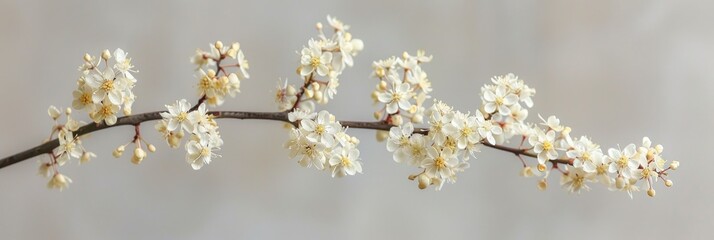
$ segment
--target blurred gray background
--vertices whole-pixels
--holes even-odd
[[[68,164],[61,170],[75,181],[62,193],[45,189],[46,179],[36,175],[38,157],[0,170],[0,238],[5,239],[472,239],[712,239],[714,190],[707,174],[714,166],[710,156],[714,100],[714,41],[712,3],[703,1],[292,1],[277,2],[214,1],[86,1],[4,1],[0,2],[0,82],[0,101],[5,102],[0,124],[0,154],[2,158],[38,144],[48,134],[51,122],[45,111],[49,105],[70,106],[82,55],[120,47],[129,52],[138,71],[136,113],[163,109],[163,105],[181,98],[196,100],[194,71],[188,57],[214,40],[239,41],[251,65],[251,79],[242,82],[242,93],[219,109],[274,111],[273,92],[279,76],[296,80],[297,50],[315,35],[314,24],[330,13],[351,25],[353,35],[364,40],[366,49],[356,58],[355,67],[344,72],[337,98],[326,107],[340,119],[370,120],[374,110],[369,97],[376,81],[369,78],[371,61],[423,48],[435,56],[433,62],[424,66],[434,84],[433,96],[465,111],[477,108],[479,88],[492,76],[514,72],[538,90],[530,120],[537,121],[536,113],[556,115],[578,135],[587,134],[604,147],[639,143],[644,135],[665,146],[665,158],[681,161],[682,167],[673,174],[674,187],[667,189],[659,182],[655,199],[640,191],[632,201],[625,193],[608,191],[599,185],[581,195],[571,195],[560,189],[554,176],[547,192],[536,190],[536,179],[519,178],[519,162],[512,155],[486,149],[455,185],[446,185],[441,192],[417,190],[416,184],[405,178],[416,169],[393,162],[383,143],[376,143],[373,131],[351,130],[360,140],[365,174],[336,180],[325,173],[299,167],[281,146],[288,137],[280,122],[220,120],[225,143],[221,158],[196,172],[184,161],[184,150],[169,150],[153,130],[153,123],[143,125],[144,135],[160,149],[137,167],[129,162],[129,155],[117,160],[110,156],[113,149],[133,137],[131,127],[118,127],[92,135],[84,145],[100,156],[87,165]]]

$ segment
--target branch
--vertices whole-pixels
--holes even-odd
[[[109,128],[128,125],[135,126],[139,125],[144,122],[158,120],[162,119],[159,111],[120,117],[115,124],[110,126],[103,122],[99,123],[91,123],[81,127],[77,131],[73,132],[74,136],[79,136]],[[216,118],[273,120],[296,124],[289,121],[287,115],[288,112],[255,112],[233,111],[214,111],[207,114],[213,114]],[[2,159],[0,159],[0,169],[36,156],[50,153],[59,146],[59,139],[53,139],[35,147]],[[394,126],[383,122],[345,121],[340,121],[341,126],[352,128],[380,130],[388,131]],[[538,157],[527,149],[512,148],[500,145],[493,145],[483,141],[482,145],[495,149],[512,153],[518,156],[522,155],[535,158]],[[572,164],[571,159],[558,159],[550,161],[554,164]],[[428,134],[428,128],[415,128],[413,133],[422,134]]]

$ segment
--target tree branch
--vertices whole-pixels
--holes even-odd
[[[74,136],[81,136],[93,132],[109,128],[120,126],[130,125],[134,126],[148,121],[161,120],[160,112],[157,111],[127,116],[118,118],[116,124],[109,126],[103,122],[99,123],[91,123],[81,127],[77,131],[73,132]],[[295,125],[288,120],[287,112],[255,112],[233,111],[214,111],[208,113],[215,116],[215,118],[246,119],[271,120],[286,122]],[[53,139],[30,149],[24,151],[2,159],[0,159],[0,169],[39,155],[50,153],[59,146],[59,139]],[[341,125],[346,127],[353,128],[381,130],[388,131],[393,126],[383,122],[344,121],[340,121]],[[538,156],[526,149],[513,148],[500,145],[493,145],[483,141],[484,146],[503,151],[512,153],[518,156],[526,156],[535,158]],[[558,159],[550,161],[554,164],[572,164],[571,159]],[[427,134],[429,130],[426,128],[415,128],[413,133],[422,134]]]

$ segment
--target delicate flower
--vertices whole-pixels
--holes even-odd
[[[328,23],[334,28],[338,31],[345,31],[349,29],[351,27],[348,25],[346,25],[342,22],[336,18],[328,15],[327,18]]]
[[[446,125],[444,129],[447,134],[454,137],[456,139],[458,148],[463,149],[470,143],[473,144],[478,142],[481,140],[481,136],[478,130],[477,118],[474,116],[469,116],[458,111],[454,116],[450,124]]]
[[[404,124],[400,127],[392,127],[389,132],[389,137],[387,143],[387,150],[390,152],[394,152],[393,157],[394,161],[399,163],[407,161],[410,159],[410,139],[409,139],[412,134],[414,129],[412,124],[408,122]]]
[[[125,53],[122,49],[118,48],[117,48],[114,53],[116,63],[114,66],[117,70],[123,74],[126,78],[130,79],[134,79],[134,78],[131,73],[131,72],[135,72],[137,71],[133,70],[134,66],[131,63],[131,58],[127,58],[127,53]]]
[[[579,193],[583,190],[590,191],[590,187],[585,184],[588,182],[592,182],[593,180],[594,174],[586,172],[579,168],[574,168],[561,176],[561,180],[560,182],[564,189],[565,189],[572,193]]]
[[[331,64],[332,58],[332,53],[328,52],[323,52],[321,48],[318,43],[314,40],[309,40],[309,47],[305,47],[301,52],[301,61],[300,76],[307,76],[316,71],[318,75],[323,76],[327,75],[329,71],[329,64]]]
[[[393,84],[393,88],[388,90],[387,92],[379,93],[378,97],[379,101],[386,104],[386,110],[388,114],[394,114],[400,109],[408,110],[412,106],[409,101],[412,96],[412,91],[410,86],[408,83],[394,82]]]
[[[201,138],[198,140],[192,140],[186,143],[186,149],[187,151],[186,160],[191,166],[194,170],[198,170],[205,165],[210,163],[212,159],[216,157],[221,157],[213,152],[214,147],[215,149],[214,143],[207,138]]]
[[[160,113],[163,119],[167,121],[167,131],[173,131],[180,127],[184,130],[191,132],[194,129],[191,123],[188,119],[189,111],[191,107],[186,99],[180,99],[182,100],[177,100],[175,104],[169,105],[165,105],[169,112],[164,112]]]
[[[332,177],[342,177],[346,175],[354,175],[357,173],[362,173],[362,168],[361,163],[362,162],[358,161],[359,157],[359,152],[356,148],[341,147],[337,147],[332,152],[332,156],[329,161],[329,163],[332,168]]]
[[[518,101],[518,97],[514,94],[509,92],[505,86],[498,86],[493,90],[483,87],[482,95],[484,102],[484,110],[488,113],[492,113],[496,111],[503,115],[510,115],[510,106],[514,104]]]
[[[578,168],[582,168],[586,172],[591,173],[595,173],[597,170],[597,166],[602,163],[603,159],[603,154],[599,146],[586,137],[582,136],[579,140],[574,142],[571,147],[573,148],[565,153],[567,156],[574,159],[573,163],[573,167]]]
[[[115,105],[108,101],[104,101],[101,103],[94,106],[95,111],[91,113],[90,112],[90,116],[96,124],[104,120],[107,125],[113,125],[116,123],[117,119],[116,113],[118,112],[120,106]]]
[[[433,147],[427,148],[427,156],[422,163],[421,167],[425,169],[425,173],[429,176],[433,178],[442,179],[448,179],[452,177],[455,173],[455,168],[458,164],[458,160],[451,150],[447,149],[440,150]]]
[[[313,119],[315,118],[317,114],[313,112],[312,112],[308,109],[296,108],[296,109],[289,113],[288,114],[288,119],[290,122],[294,122],[299,121],[305,119]]]
[[[476,119],[478,127],[478,132],[482,138],[487,140],[491,144],[496,144],[495,136],[499,136],[503,134],[503,130],[498,124],[494,124],[491,120],[485,120],[483,116],[480,111],[476,111]]]
[[[560,120],[555,116],[550,115],[546,121],[542,116],[539,115],[539,118],[544,122],[540,124],[548,127],[548,128],[553,130],[557,132],[560,132],[564,130],[565,128],[564,126],[560,125]]]
[[[634,144],[628,144],[623,151],[618,149],[610,148],[608,151],[608,156],[610,164],[609,167],[609,172],[613,173],[617,172],[619,176],[620,175],[628,179],[633,177],[633,171],[638,168],[637,157],[636,159],[637,152]]]
[[[78,88],[77,90],[73,91],[73,95],[74,99],[72,103],[72,107],[75,109],[79,110],[86,109],[92,110],[91,107],[94,107],[94,103],[93,98],[94,90],[89,86],[85,84],[81,84]]]
[[[550,130],[545,134],[539,128],[536,134],[529,136],[529,143],[534,147],[533,150],[537,155],[537,158],[540,164],[544,164],[546,161],[558,158],[558,153],[555,147],[555,131]]]
[[[57,154],[60,157],[57,159],[59,164],[62,165],[70,158],[78,158],[82,155],[82,151],[77,145],[77,140],[73,136],[72,132],[68,131],[60,131],[60,134],[58,134],[60,146],[59,144],[59,150]]]
[[[239,72],[239,77],[242,79],[249,79],[250,77],[249,73],[247,71],[249,68],[249,64],[244,55],[242,51],[243,50],[239,50],[237,55],[237,59],[239,68],[238,74]]]
[[[302,130],[306,133],[306,138],[311,141],[318,142],[323,144],[327,147],[332,147],[336,143],[334,134],[342,129],[341,128],[340,124],[335,122],[329,118],[331,118],[329,112],[323,110],[319,112],[315,120],[309,119],[304,119],[300,122],[300,126]]]
[[[69,187],[69,183],[72,183],[72,180],[68,177],[64,175],[59,173],[55,173],[54,175],[49,182],[48,181],[47,187],[51,189],[58,189],[61,191]]]
[[[96,90],[93,96],[93,102],[97,103],[105,99],[106,99],[114,105],[118,105],[122,103],[123,98],[122,94],[126,86],[122,80],[124,78],[115,78],[115,73],[112,68],[106,68],[101,75],[97,74],[91,75],[87,80],[86,84]]]

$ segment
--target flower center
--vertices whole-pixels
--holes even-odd
[[[589,153],[588,152],[584,152],[581,157],[582,160],[587,162],[591,161],[591,157]]]
[[[616,162],[617,166],[620,168],[624,168],[626,167],[628,162],[628,158],[624,156],[621,156]]]
[[[100,108],[100,113],[104,116],[108,116],[113,115],[113,112],[110,106],[102,106],[101,110]]]
[[[505,100],[501,97],[496,97],[495,102],[497,105],[501,105],[503,104],[503,100]]]
[[[201,156],[205,157],[210,155],[211,152],[210,151],[208,148],[202,148],[200,152],[200,156]]]
[[[319,57],[312,57],[310,60],[310,65],[315,68],[316,67],[320,65],[321,63],[321,61]]]
[[[644,168],[642,171],[642,178],[648,178],[650,175],[650,169],[648,168]]]
[[[348,167],[352,165],[352,163],[350,159],[348,157],[344,156],[341,159],[341,164],[346,167]]]
[[[442,169],[446,167],[446,164],[444,159],[442,158],[444,157],[438,156],[434,161],[434,165],[435,165],[437,169]]]
[[[80,100],[81,103],[85,105],[92,103],[92,97],[90,93],[83,93],[79,100]]]
[[[607,165],[601,164],[597,166],[596,171],[597,171],[597,175],[603,175],[607,174],[607,170],[606,166]]]
[[[315,131],[318,135],[322,135],[325,131],[325,129],[324,125],[320,124],[318,124],[315,129]]]
[[[101,84],[100,89],[101,89],[106,92],[110,91],[114,89],[114,81],[112,80],[106,80]]]
[[[473,129],[468,127],[466,127],[461,129],[461,135],[464,136],[468,136],[472,134],[473,133]]]
[[[401,100],[402,96],[400,93],[395,93],[393,94],[392,95],[392,102],[399,102]]]
[[[457,147],[457,143],[456,140],[450,137],[447,137],[444,143],[444,147],[449,149],[453,151],[455,151]]]
[[[553,146],[551,142],[549,141],[544,141],[542,145],[543,145],[543,150],[545,151],[549,151],[553,149]]]
[[[187,113],[185,112],[181,112],[176,118],[177,121],[182,122],[186,120],[187,118]]]

